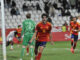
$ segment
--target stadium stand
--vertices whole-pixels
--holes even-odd
[[[25,16],[27,13],[31,13],[32,14],[32,18],[37,24],[41,19],[40,17],[41,17],[41,14],[44,13],[45,11],[44,11],[44,3],[43,0],[35,0],[36,1],[32,0],[32,1],[29,1],[29,0],[24,0],[24,1],[23,0],[14,0],[16,2],[16,6],[19,10],[20,11],[20,15],[13,15],[13,16],[11,16],[10,11],[11,11],[11,7],[10,8],[5,7],[5,21],[6,21],[6,28],[8,29],[8,28],[16,28],[16,26],[17,26],[20,24],[26,19],[26,16]],[[61,12],[60,7],[62,7],[60,2],[57,0],[54,1],[54,0],[49,0],[49,3],[51,1],[52,3],[56,3],[57,2],[58,8],[57,9],[54,9],[54,17],[53,16],[51,16],[52,21],[54,24],[55,28],[56,26],[60,26],[61,27],[64,23],[66,21],[68,23],[68,26],[69,26],[70,16],[67,16],[65,15],[65,16],[62,16]],[[71,13],[71,16],[78,16],[80,14],[78,12],[77,9],[69,9],[70,14]],[[29,10],[28,11],[23,11],[22,7],[25,2],[26,4],[27,5]],[[41,10],[38,10],[36,9],[36,4],[38,3],[40,5]],[[33,9],[31,5],[33,4],[34,8]],[[1,22],[1,15],[0,15],[0,22]],[[64,11],[67,12],[67,9]],[[1,28],[1,24],[0,24],[0,28]],[[54,30],[55,33],[56,29]],[[0,14],[1,14],[1,11],[0,11]],[[5,3],[6,6],[6,3]],[[1,7],[0,10],[1,10]],[[53,1],[53,2],[52,1]],[[42,10],[42,11],[41,11]]]

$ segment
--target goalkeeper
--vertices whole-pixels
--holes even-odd
[[[33,41],[30,45],[29,42],[31,39],[35,30],[35,22],[34,21],[29,18],[31,18],[31,14],[28,13],[26,16],[27,18],[24,22],[23,20],[22,26],[23,24],[22,29],[21,37],[22,36],[24,35],[23,40],[22,46],[23,45],[22,47],[21,56],[20,60],[22,60],[24,55],[24,51],[27,45],[28,48],[30,46],[31,59],[32,60],[33,60],[33,58],[34,48],[33,48],[35,41],[34,43],[34,39]]]

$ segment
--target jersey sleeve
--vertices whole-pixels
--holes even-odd
[[[36,25],[35,30],[36,31],[38,31],[38,25]]]

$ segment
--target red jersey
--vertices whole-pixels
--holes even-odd
[[[50,33],[52,28],[51,23],[47,22],[48,23],[44,24],[41,22],[38,24],[37,24],[36,28],[37,34],[36,38],[37,36],[36,40],[40,42],[45,42],[50,41],[50,40],[49,36],[50,38]]]
[[[21,35],[22,28],[19,28],[17,29],[16,30],[18,34],[17,34],[19,38]]]
[[[73,33],[72,30],[74,24],[72,20],[70,23],[70,33],[72,34]]]
[[[76,21],[76,23],[73,22],[72,24],[73,24],[71,28],[71,29],[75,30],[78,30],[79,29],[79,25]],[[78,35],[78,32],[72,31],[72,34],[77,35]]]

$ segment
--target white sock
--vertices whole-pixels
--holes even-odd
[[[22,58],[19,59],[22,60]]]
[[[31,60],[33,60],[33,57],[31,57]]]
[[[11,46],[11,49],[13,49],[13,46]]]
[[[26,53],[26,55],[29,55],[29,53]]]

